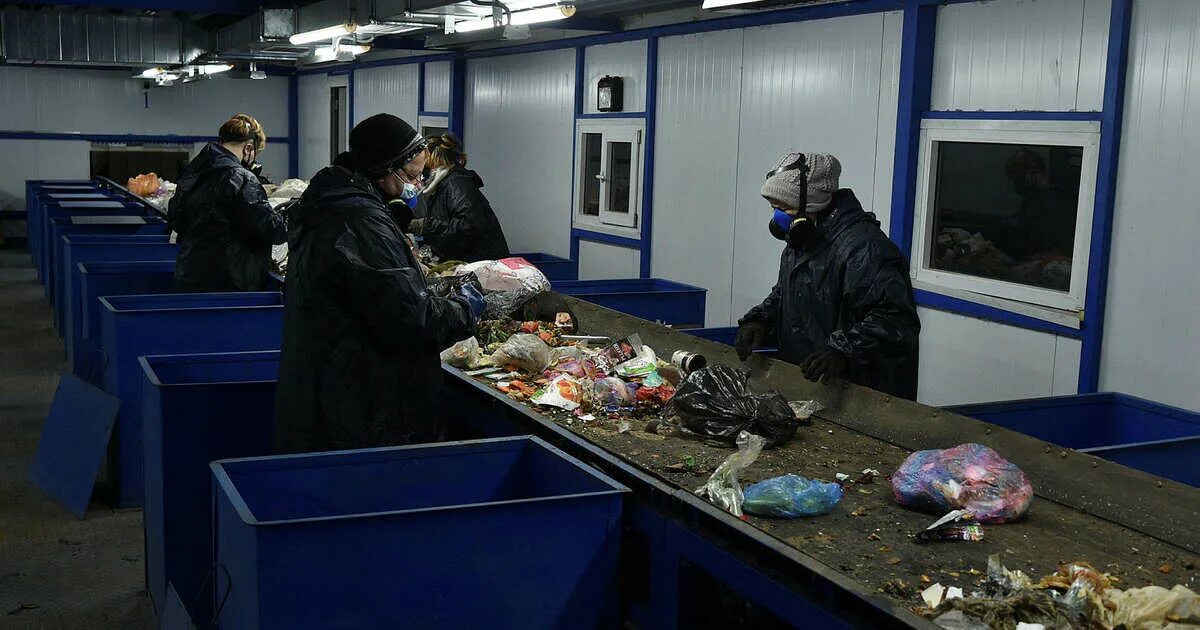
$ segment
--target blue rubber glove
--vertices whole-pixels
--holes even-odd
[[[460,295],[466,299],[470,307],[472,314],[476,321],[481,319],[486,308],[486,303],[483,294],[471,284],[463,284],[460,289]]]

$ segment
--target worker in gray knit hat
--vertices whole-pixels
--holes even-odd
[[[740,319],[735,345],[742,361],[748,360],[754,348],[770,342],[777,343],[783,358],[800,366],[808,379],[815,381],[839,378],[907,399],[916,399],[919,323],[905,256],[881,230],[874,214],[865,212],[852,190],[840,188],[841,164],[835,156],[823,153],[788,153],[767,173],[760,192],[773,211],[767,228],[774,237],[785,242],[777,283],[765,300]]]

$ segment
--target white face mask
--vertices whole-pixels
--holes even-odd
[[[415,185],[407,182],[404,182],[400,198],[406,201],[415,198],[419,195],[420,191]]]

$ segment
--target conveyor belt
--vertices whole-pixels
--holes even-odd
[[[1200,490],[1065,449],[995,426],[854,386],[819,386],[805,381],[796,366],[758,356],[748,363],[756,388],[774,389],[794,400],[815,398],[828,406],[811,427],[802,427],[794,440],[779,449],[765,452],[743,477],[743,484],[789,472],[832,481],[835,472],[856,473],[868,467],[890,474],[911,450],[949,447],[969,440],[990,446],[1027,471],[1037,495],[1026,520],[987,527],[984,541],[917,545],[909,537],[937,517],[898,507],[886,480],[850,491],[832,514],[812,519],[780,520],[752,518],[742,523],[690,494],[731,451],[689,437],[648,435],[637,430],[618,434],[614,423],[599,426],[571,424],[510,400],[491,385],[447,368],[463,385],[486,394],[523,418],[527,430],[564,441],[608,471],[638,478],[772,551],[779,560],[796,562],[864,598],[876,598],[886,587],[896,621],[918,621],[905,609],[920,602],[917,593],[926,580],[971,588],[986,569],[988,555],[1000,552],[1006,565],[1037,576],[1053,572],[1058,564],[1082,559],[1118,576],[1122,587],[1183,584],[1196,589],[1200,581],[1200,531],[1195,522],[1200,509]],[[738,363],[732,348],[569,298],[586,333],[620,337],[635,332],[662,355],[683,348],[706,355],[710,362]],[[908,589],[896,589],[897,579]]]

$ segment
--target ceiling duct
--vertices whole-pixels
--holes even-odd
[[[0,57],[9,62],[108,67],[129,67],[147,65],[165,65],[187,63],[205,46],[207,34],[197,26],[173,16],[137,16],[55,9],[34,10],[7,8],[0,12],[0,31],[5,35],[0,42]]]
[[[295,32],[295,12],[290,9],[260,9],[259,11],[217,31],[213,48],[220,59],[286,62],[298,60],[310,53],[310,48],[290,44],[288,40]]]

